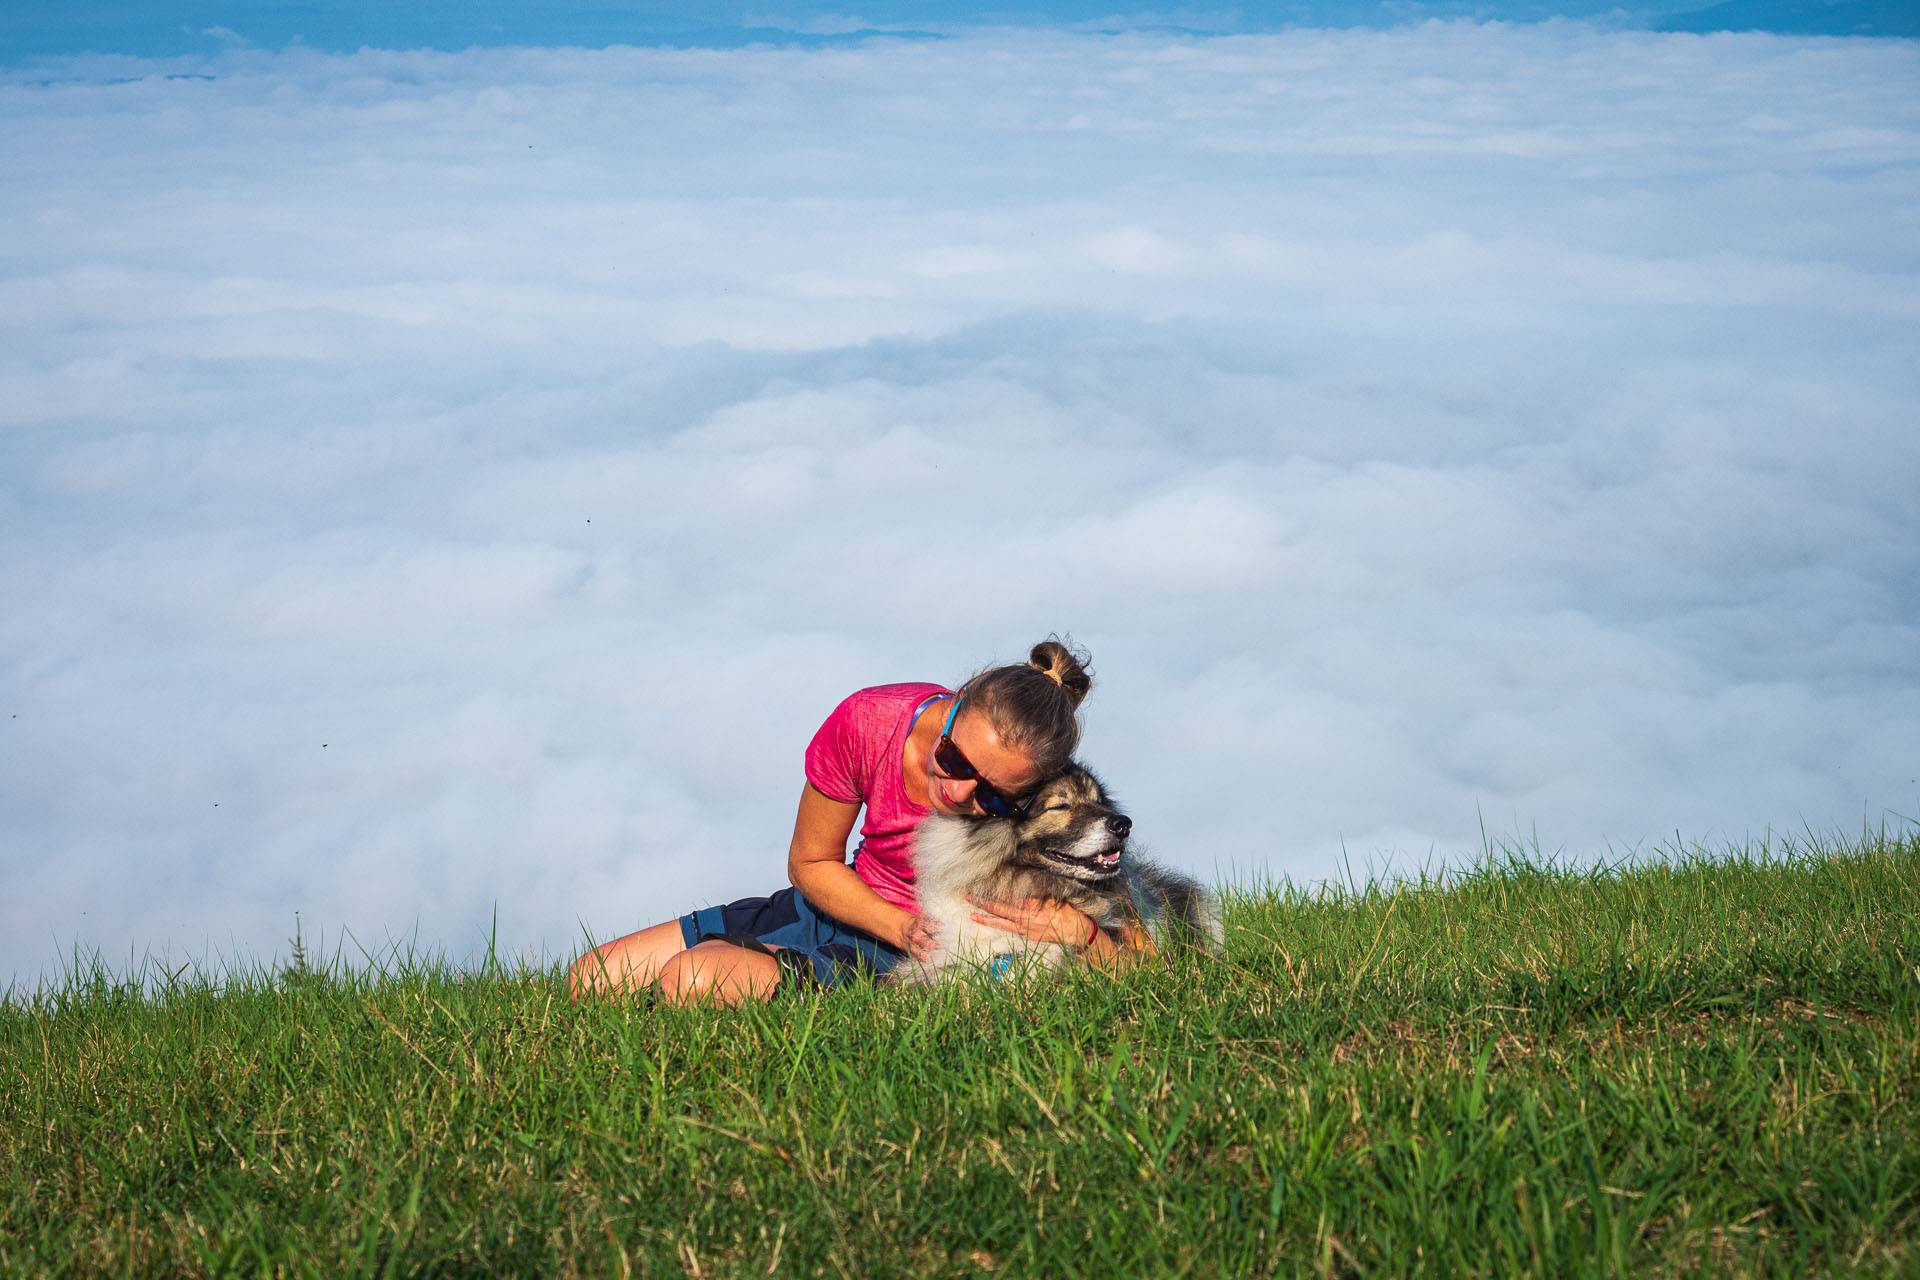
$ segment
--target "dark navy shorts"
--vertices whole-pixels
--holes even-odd
[[[705,934],[752,936],[769,947],[789,949],[806,957],[820,986],[833,987],[861,974],[878,978],[905,957],[902,951],[817,910],[803,895],[790,886],[768,897],[751,897],[697,910],[679,917],[685,946],[692,947]]]

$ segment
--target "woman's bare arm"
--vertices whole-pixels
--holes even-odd
[[[929,938],[922,927],[916,929],[919,917],[885,901],[853,871],[847,860],[847,844],[861,806],[833,800],[808,783],[803,790],[789,853],[788,870],[791,883],[822,912],[917,955],[927,948]]]
[[[976,922],[1017,933],[1039,942],[1052,942],[1079,949],[1089,963],[1104,969],[1126,966],[1157,953],[1148,931],[1131,924],[1123,929],[1117,941],[1095,926],[1091,918],[1067,903],[1055,899],[1032,898],[1016,903],[1003,903],[969,897],[969,901],[978,909],[970,917]]]
[[[1097,932],[1094,940],[1083,949],[1083,953],[1089,963],[1103,969],[1125,968],[1155,956],[1157,949],[1148,930],[1130,922],[1123,928],[1117,941],[1102,931]]]

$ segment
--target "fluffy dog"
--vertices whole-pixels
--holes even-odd
[[[935,813],[922,821],[913,838],[917,893],[922,913],[937,931],[938,951],[927,961],[908,959],[890,971],[892,982],[929,984],[951,972],[988,968],[997,973],[1014,964],[1060,968],[1067,962],[1068,947],[1039,942],[973,921],[968,896],[1004,902],[1040,897],[1066,902],[1092,918],[1101,930],[1117,940],[1126,930],[1144,928],[1162,945],[1197,945],[1218,953],[1224,938],[1218,900],[1192,880],[1139,858],[1126,848],[1132,821],[1116,808],[1101,782],[1083,766],[1074,764],[1042,786],[1021,815],[1002,819],[956,817]]]

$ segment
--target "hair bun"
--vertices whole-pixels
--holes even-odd
[[[1091,687],[1091,677],[1088,667],[1090,656],[1085,650],[1076,649],[1056,636],[1049,636],[1046,640],[1034,645],[1029,654],[1029,665],[1045,674],[1068,692],[1076,709]]]
[[[1055,774],[1069,761],[1080,736],[1076,713],[1091,685],[1088,654],[1057,636],[1032,646],[1027,663],[995,666],[978,671],[959,688],[975,714],[984,715],[1006,745],[1027,752],[1041,778]]]

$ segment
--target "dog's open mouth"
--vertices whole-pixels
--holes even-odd
[[[1101,873],[1110,873],[1118,869],[1124,853],[1124,845],[1117,845],[1087,854],[1077,854],[1051,847],[1044,847],[1039,850],[1040,855],[1047,860],[1066,868]]]

